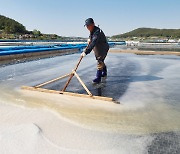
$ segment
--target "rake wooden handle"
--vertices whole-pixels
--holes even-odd
[[[69,78],[64,87],[62,91],[63,91],[64,93],[67,88],[74,75],[74,73],[72,72]],[[72,71],[76,72],[83,58],[83,56],[81,56],[74,70]],[[91,42],[90,41],[85,49],[87,49],[89,46]]]
[[[64,93],[67,88],[74,75],[74,73],[72,72],[69,78],[64,87],[62,91],[63,91]],[[83,56],[81,56],[74,70],[74,72],[76,72],[83,58]]]

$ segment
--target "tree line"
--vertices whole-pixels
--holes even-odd
[[[55,34],[43,34],[38,30],[34,29],[36,30],[30,31],[26,30],[25,26],[18,22],[13,19],[11,19],[2,15],[0,15],[0,39],[33,39],[46,40],[59,39],[64,39],[64,38]]]
[[[0,15],[0,28],[1,32],[3,32],[7,34],[23,34],[28,33],[28,32],[24,26],[18,22],[14,20],[4,16]]]

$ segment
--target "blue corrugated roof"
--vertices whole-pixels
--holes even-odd
[[[56,44],[58,45],[50,45],[34,46],[22,46],[14,47],[0,48],[0,56],[9,55],[20,54],[27,53],[42,52],[46,51],[47,52],[58,50],[71,49],[79,49],[79,50],[86,47],[88,45],[86,44],[60,44],[62,45]],[[109,43],[110,46],[114,45],[114,43]]]
[[[86,44],[79,44],[75,45],[69,44],[64,44],[60,45],[56,45],[42,46],[28,46],[12,47],[4,48],[0,48],[0,56],[7,55],[20,54],[27,53],[42,52],[46,51],[48,52],[57,50],[72,49],[80,49],[86,47]]]

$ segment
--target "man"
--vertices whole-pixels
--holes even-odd
[[[109,49],[109,45],[106,38],[105,34],[103,32],[99,27],[95,26],[94,20],[92,18],[88,18],[85,22],[85,25],[90,32],[90,36],[89,37],[90,41],[88,42],[88,46],[85,50],[85,51],[80,55],[84,57],[85,56],[91,52],[93,49],[97,62],[97,70],[96,77],[93,81],[93,83],[97,84],[101,82],[101,78],[107,76],[107,68],[104,62],[105,59],[107,55]]]

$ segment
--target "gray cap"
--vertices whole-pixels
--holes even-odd
[[[89,18],[85,20],[85,25],[83,26],[87,26],[91,24],[94,24],[94,20],[91,18]]]

